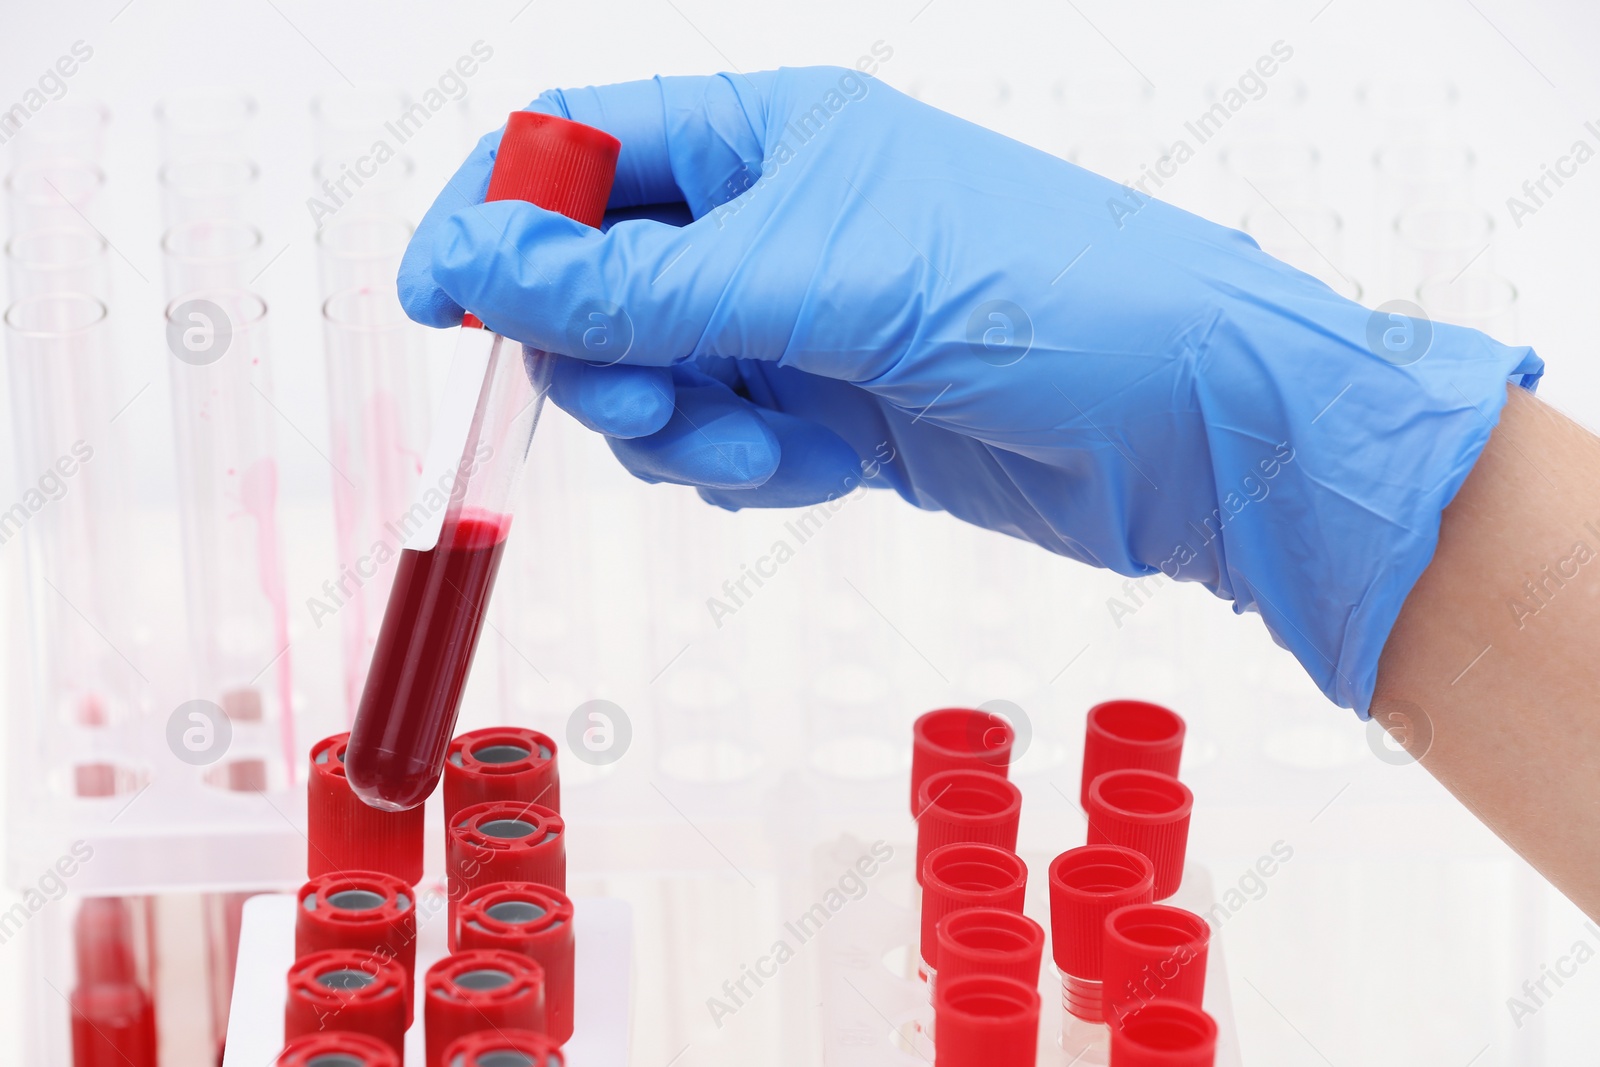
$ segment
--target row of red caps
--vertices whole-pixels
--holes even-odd
[[[1080,797],[1088,821],[1087,844],[1059,854],[1049,866],[1051,942],[1066,1011],[1085,1022],[1109,1024],[1111,1067],[1213,1067],[1218,1026],[1202,1007],[1210,928],[1201,916],[1163,903],[1182,883],[1193,795],[1176,777],[1186,729],[1183,719],[1165,706],[1121,699],[1097,705],[1088,714]],[[1022,910],[1028,869],[1016,852],[1022,793],[1007,778],[1016,734],[1004,717],[980,710],[949,708],[926,713],[915,722],[910,810],[917,823],[916,877],[922,891],[920,937],[921,970],[933,993],[936,1067],[1030,1067],[1035,1062],[1040,1008],[1038,985],[1046,934]]]
[[[527,728],[499,727],[460,734],[448,746],[443,785],[449,954],[428,969],[423,978],[423,1021],[426,1067],[480,1067],[509,1062],[555,1067],[574,1026],[574,913],[566,888],[565,826],[561,816],[555,741]],[[401,1067],[413,1011],[419,901],[415,888],[424,874],[425,808],[391,812],[369,807],[354,794],[344,774],[345,733],[322,740],[311,750],[308,792],[308,880],[297,893],[294,963],[287,975],[285,1041],[277,1067],[300,1067],[335,1062],[353,1067]]]

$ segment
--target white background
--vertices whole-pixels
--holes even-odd
[[[245,86],[260,99],[261,225],[279,259],[261,280],[273,317],[293,595],[308,596],[331,570],[326,433],[308,182],[313,150],[308,101],[326,87],[380,81],[420,94],[480,38],[495,47],[464,106],[432,123],[413,145],[418,209],[493,115],[550,88],[677,73],[853,62],[881,40],[893,49],[883,80],[1062,155],[1076,142],[1054,90],[1064,78],[1140,76],[1156,86],[1145,132],[1166,140],[1203,107],[1208,84],[1233,79],[1280,38],[1296,51],[1284,74],[1304,82],[1308,101],[1291,121],[1323,153],[1325,198],[1347,219],[1339,267],[1370,280],[1385,261],[1371,182],[1371,156],[1382,141],[1355,101],[1358,84],[1390,75],[1451,81],[1462,91],[1455,132],[1479,151],[1473,198],[1497,218],[1492,265],[1519,286],[1516,340],[1534,345],[1550,364],[1542,394],[1589,424],[1600,423],[1600,366],[1593,356],[1600,165],[1586,169],[1521,228],[1504,202],[1600,117],[1600,83],[1592,52],[1600,10],[1573,1],[1518,4],[1503,0],[1038,4],[964,0],[737,5],[699,0],[426,4],[256,0],[25,5],[9,0],[0,19],[0,103],[14,101],[77,39],[95,48],[68,92],[111,105],[110,184],[92,219],[116,250],[116,311],[127,395],[145,380],[156,384],[127,414],[141,456],[134,485],[141,505],[157,516],[175,508],[161,313],[155,101],[184,86]],[[1122,693],[1167,701],[1190,715],[1210,760],[1195,762],[1195,853],[1226,886],[1280,839],[1296,856],[1224,930],[1245,1063],[1274,1065],[1589,1063],[1600,1040],[1600,965],[1589,964],[1523,1027],[1513,1025],[1506,1001],[1581,938],[1600,948],[1600,936],[1417,769],[1375,760],[1354,717],[1327,706],[1258,625],[1193,589],[1165,590],[1121,629],[1109,625],[1105,604],[1121,583],[1000,539],[876,500],[851,507],[827,528],[828,545],[794,567],[730,634],[698,622],[677,670],[735,673],[771,777],[805,764],[768,721],[808,711],[797,687],[826,666],[787,640],[851,601],[845,578],[870,597],[859,645],[886,668],[898,717],[944,702],[1017,699],[1041,731],[1069,749],[1089,702]],[[597,883],[641,909],[634,1062],[646,1067],[809,1059],[802,983],[716,1031],[703,1004],[811,890],[761,839],[759,816],[739,805],[776,803],[770,794],[694,795],[673,801],[694,814],[696,833],[673,838],[689,851],[714,839],[762,888],[752,900],[710,853],[679,863],[651,851],[649,827],[678,825],[661,806],[607,815],[618,843],[596,851]],[[686,494],[636,488],[619,477],[606,484],[632,507],[604,544],[646,570],[680,567],[701,600],[777,529],[781,516],[706,516],[678,506]],[[647,720],[653,684],[670,665],[653,637],[632,643],[549,701],[556,722],[577,697],[608,695]],[[1078,842],[1082,824],[1051,786],[1075,788],[1075,755],[1026,779],[1025,838],[1047,855]],[[54,997],[27,963],[30,934],[0,948],[0,1060],[16,1062],[32,1004]],[[1220,166],[1213,146],[1166,191],[1179,204],[1237,225],[1252,195]],[[143,563],[152,618],[181,612],[180,565],[172,541]],[[830,832],[895,833],[892,815],[831,810],[817,821]],[[737,529],[739,539],[697,556],[673,524],[683,514],[692,531]],[[985,618],[1011,632],[1009,657],[980,649]],[[331,635],[304,634],[307,662],[332,662]],[[43,773],[14,750],[8,773]],[[4,664],[18,671],[21,649],[13,640]]]

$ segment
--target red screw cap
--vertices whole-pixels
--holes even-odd
[[[295,931],[295,957],[336,949],[356,950],[379,960],[395,960],[402,966],[406,980],[407,1025],[411,1020],[414,999],[408,993],[414,986],[417,928],[415,907],[411,887],[396,877],[375,872],[355,871],[324,874],[303,884],[298,894]]]
[[[410,886],[422,878],[424,834],[423,807],[394,812],[371,808],[352,791],[345,774],[344,759],[349,733],[341,733],[320,741],[311,751],[308,790],[308,878],[344,870],[378,871],[395,876]]]
[[[922,781],[918,793],[916,870],[920,881],[922,864],[929,851],[946,844],[965,841],[991,844],[1007,850],[1015,850],[1022,799],[1020,790],[1006,779],[988,771],[958,769],[932,774]]]
[[[1015,733],[1009,723],[999,715],[974,709],[947,708],[928,712],[918,717],[913,726],[913,751],[910,799],[913,818],[920,814],[919,789],[926,778],[938,772],[957,769],[976,769],[1006,777]]]
[[[497,150],[484,201],[521,200],[561,214],[596,229],[601,225],[613,182],[620,141],[602,131],[563,118],[535,112],[519,111],[510,113]],[[464,317],[464,326],[481,327],[482,322],[469,312]]]
[[[448,749],[444,770],[444,807],[447,826],[452,824],[459,810],[472,805],[492,801],[516,801],[539,804],[559,813],[560,799],[555,742],[546,735],[533,730],[513,727],[497,727],[464,733],[453,739]]]
[[[362,1034],[333,1031],[304,1036],[290,1041],[277,1058],[275,1067],[324,1067],[330,1063],[339,1067],[402,1067],[400,1056],[386,1043]]]
[[[1177,777],[1186,731],[1184,718],[1164,706],[1136,700],[1115,700],[1096,705],[1088,711],[1079,803],[1086,805],[1089,787],[1095,778],[1106,771],[1125,769],[1145,769]]]
[[[565,891],[566,871],[564,822],[557,813],[540,805],[502,801],[473,805],[460,811],[447,831],[446,854],[449,895],[449,929],[456,930],[459,901],[473,888],[499,882],[532,882]]]
[[[932,850],[924,860],[922,871],[923,894],[919,946],[923,962],[936,971],[939,965],[936,932],[939,921],[952,912],[969,907],[996,907],[1019,913],[1023,907],[1027,870],[1023,861],[1013,852],[990,845],[973,843],[955,843]]]
[[[155,1018],[151,999],[138,984],[126,982],[98,982],[77,986],[69,996],[73,1067],[157,1067]]]
[[[493,951],[470,951],[450,955],[436,962],[425,976],[424,1024],[427,1067],[453,1067],[443,1058],[446,1049],[463,1037],[483,1030],[529,1030],[544,1033],[547,1024],[543,973],[537,964],[519,954]]]
[[[1115,1031],[1125,1019],[1155,1000],[1178,1000],[1198,1008],[1202,1005],[1210,934],[1210,928],[1202,917],[1183,909],[1159,904],[1136,904],[1117,909],[1106,917],[1104,949],[1103,1017]]]
[[[1155,1000],[1127,1017],[1120,1028],[1111,1030],[1110,1061],[1113,1067],[1214,1067],[1218,1026],[1210,1015],[1196,1007],[1179,1001]]]
[[[1032,987],[1037,987],[1045,939],[1044,930],[1030,918],[1004,908],[972,907],[949,913],[936,926],[938,967],[937,980],[941,983],[971,974],[987,974],[1016,979]]]
[[[402,1057],[407,1018],[408,989],[403,970],[397,961],[377,959],[371,952],[352,950],[330,950],[299,958],[288,972],[288,994],[285,1011],[285,1040],[329,1030],[338,1030],[364,1034],[382,1041]]]
[[[1086,845],[1064,852],[1053,861],[1049,869],[1051,930],[1054,962],[1062,974],[1064,1004],[1073,1015],[1090,1022],[1103,1022],[1100,984],[1103,974],[1105,917],[1125,905],[1150,903],[1154,895],[1154,868],[1144,854],[1114,845]]]
[[[451,934],[451,950],[493,950],[517,952],[539,964],[544,969],[547,1022],[546,1031],[558,1046],[571,1038],[574,1026],[574,910],[571,900],[559,890],[531,883],[495,883],[472,890],[461,902]]]
[[[513,1064],[523,1067],[564,1067],[558,1043],[547,1035],[525,1030],[483,1030],[457,1040],[445,1051],[443,1059],[447,1067],[508,1067]]]
[[[1036,989],[1016,979],[989,975],[968,975],[951,981],[939,980],[935,995],[935,1067],[1031,1067],[1035,1063],[1041,1001]]]
[[[595,128],[552,115],[526,111],[511,112],[498,147],[485,201],[523,200],[598,229],[608,201],[621,144],[616,138]]]
[[[1189,789],[1175,778],[1154,771],[1124,770],[1106,772],[1092,782],[1085,808],[1089,819],[1088,844],[1115,844],[1143,853],[1151,862],[1155,873],[1154,900],[1163,900],[1175,893],[1182,881],[1193,796]]]

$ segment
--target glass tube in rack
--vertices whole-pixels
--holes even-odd
[[[278,478],[267,367],[267,306],[255,294],[238,289],[202,291],[181,296],[167,307],[167,343],[172,354],[171,373],[191,657],[199,698],[213,700],[237,724],[277,716],[286,772],[292,785],[298,762],[292,715],[293,677],[288,632],[288,609],[278,517]]]

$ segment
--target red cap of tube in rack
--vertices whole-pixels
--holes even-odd
[[[449,1046],[444,1053],[443,1062],[449,1067],[505,1067],[514,1063],[520,1067],[564,1067],[558,1043],[547,1035],[527,1030],[503,1029],[499,1030],[481,1030],[461,1038]]]
[[[363,1034],[334,1031],[313,1034],[291,1040],[281,1052],[275,1062],[275,1067],[326,1067],[329,1063],[342,1067],[402,1067],[401,1058],[388,1044]]]
[[[1187,786],[1168,775],[1153,771],[1132,769],[1107,772],[1098,776],[1090,786],[1086,808],[1089,824],[1087,839],[1089,844],[1112,844],[1130,848],[1148,857],[1155,872],[1154,900],[1163,900],[1175,894],[1182,881],[1193,798]]]
[[[1182,1001],[1198,1008],[1202,1006],[1211,929],[1203,918],[1183,909],[1160,904],[1133,904],[1118,909],[1105,918],[1102,1017],[1114,1030],[1151,1000],[1158,998]]]
[[[953,843],[931,851],[923,864],[923,891],[919,946],[923,962],[934,970],[938,968],[936,929],[939,921],[952,912],[969,907],[997,907],[1020,913],[1023,907],[1027,870],[1022,860],[1013,852],[990,845],[974,843]]]
[[[1035,985],[996,975],[976,974],[938,982],[935,989],[936,1067],[1033,1067],[1036,1061],[1041,1000]]]
[[[355,950],[398,961],[405,974],[408,992],[414,982],[417,929],[416,913],[411,887],[395,877],[375,872],[354,871],[324,874],[305,883],[298,892],[295,931],[295,957],[337,949]],[[406,997],[408,1026],[413,1010],[410,993]]]
[[[529,883],[493,883],[471,890],[461,901],[450,935],[451,950],[494,950],[516,952],[538,963],[545,972],[547,1031],[559,1044],[570,1039],[574,1030],[575,972],[574,907],[566,894],[549,886]]]
[[[1093,706],[1087,714],[1080,792],[1080,805],[1086,806],[1089,788],[1094,779],[1108,770],[1145,769],[1177,777],[1186,733],[1186,725],[1181,715],[1161,705],[1137,700],[1112,700]]]
[[[938,922],[936,928],[938,968],[938,981],[942,982],[972,974],[990,974],[1013,978],[1030,986],[1037,986],[1046,934],[1037,923],[1023,915],[1003,908],[969,907],[950,913]]]
[[[926,778],[941,771],[970,769],[986,771],[1006,777],[1016,733],[1003,717],[987,711],[962,708],[946,708],[924,713],[913,723],[913,748],[910,795],[911,812],[914,818],[920,814],[919,798],[921,786]]]
[[[963,768],[931,774],[919,786],[915,870],[920,885],[923,864],[928,853],[943,845],[962,841],[988,844],[1015,851],[1022,801],[1020,790],[1007,779],[989,771]]]
[[[351,870],[369,870],[390,874],[413,886],[423,877],[424,810],[421,806],[403,811],[384,811],[368,805],[353,791],[345,775],[344,760],[349,733],[343,733],[322,740],[311,749],[308,788],[308,876]]]
[[[443,1055],[456,1040],[480,1030],[515,1029],[542,1032],[546,1031],[546,1008],[544,974],[540,966],[520,954],[492,951],[470,951],[447,956],[429,968],[424,981],[424,1028],[427,1067],[447,1067]]]
[[[386,1043],[402,1055],[408,1014],[409,988],[403,969],[396,960],[379,958],[369,951],[335,949],[298,958],[288,973],[288,994],[285,1010],[284,1034],[287,1040],[333,1028],[367,1035]]]
[[[1218,1028],[1214,1019],[1198,1007],[1179,1001],[1155,999],[1127,1017],[1121,1026],[1112,1030],[1110,1038],[1110,1060],[1117,1067],[1214,1067]]]
[[[522,801],[561,811],[556,742],[541,732],[518,727],[493,727],[459,734],[452,740],[447,751],[443,780],[446,826],[454,823],[457,812],[469,806],[492,801]]]

